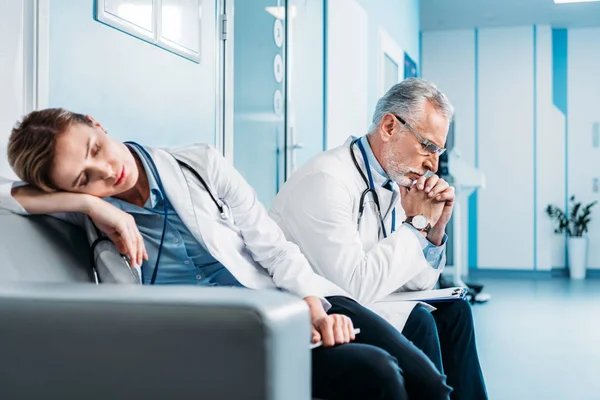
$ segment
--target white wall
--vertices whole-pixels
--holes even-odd
[[[593,29],[574,29],[568,31],[568,157],[569,161],[568,170],[568,185],[569,193],[585,203],[600,199],[599,193],[593,193],[593,178],[600,178],[600,149],[593,147],[592,136],[593,124],[600,122],[600,74],[598,68],[600,61],[600,28]],[[600,243],[600,205],[592,213],[593,220],[590,227],[589,241],[588,266],[595,268],[600,268],[600,247],[596,244]]]
[[[427,32],[423,34],[422,41],[423,50],[422,57],[422,76],[435,83],[448,97],[456,109],[455,128],[457,132],[455,146],[459,150],[466,161],[474,165],[475,160],[475,35],[473,30]]]
[[[423,35],[422,40],[423,51],[422,56],[422,75],[433,82],[446,94],[456,109],[455,121],[455,129],[456,135],[455,150],[460,152],[466,162],[475,165],[475,35],[473,30],[458,30],[452,31],[429,32]],[[466,263],[468,259],[469,216],[467,201],[461,208],[461,216],[462,258]]]
[[[24,112],[24,75],[23,30],[23,0],[0,0],[0,37],[0,176],[14,178],[14,174],[8,164],[6,156],[6,145],[12,128]]]
[[[553,233],[554,225],[545,214],[546,205],[554,204],[564,208],[566,196],[574,194],[585,203],[600,199],[600,195],[592,191],[594,178],[600,179],[600,149],[592,146],[593,124],[600,123],[600,76],[596,67],[600,62],[600,29],[569,29],[568,34],[567,116],[554,104],[553,93],[554,80],[552,30],[550,26],[523,27],[454,31],[423,32],[423,76],[437,83],[455,105],[457,113],[457,146],[466,158],[472,157],[471,149],[476,147],[479,164],[487,179],[487,188],[479,193],[477,219],[478,268],[533,270],[548,270],[565,266],[565,237]],[[600,268],[600,247],[593,245],[600,240],[600,206],[593,214],[594,219],[590,227],[588,263],[591,268]],[[477,86],[478,103],[476,108],[473,83]],[[474,50],[474,34],[478,37],[477,54]],[[568,159],[565,155],[565,140],[568,144]],[[478,145],[473,147],[474,129]],[[477,130],[471,123],[478,120]],[[479,62],[474,63],[474,53]]]
[[[478,193],[476,218],[477,234],[477,263],[471,267],[497,269],[544,270],[564,266],[564,239],[553,234],[553,225],[543,212],[548,203],[563,205],[565,196],[564,117],[553,104],[552,31],[548,25],[474,30],[424,32],[422,42],[423,77],[433,81],[446,93],[456,109],[456,146],[465,158],[475,166],[475,159],[486,176],[486,188]],[[463,229],[468,229],[468,222],[463,220]]]
[[[369,45],[368,36],[369,20],[367,12],[354,0],[328,0],[327,9],[327,80],[326,84],[327,102],[327,119],[326,148],[332,148],[341,145],[349,135],[360,136],[367,132],[369,117],[368,101],[369,75]]]
[[[534,105],[533,36],[531,27],[515,28],[483,29],[479,31],[479,75],[478,84],[479,94],[478,139],[479,167],[486,175],[486,189],[479,192],[478,211],[478,268],[504,268],[527,269],[533,265],[533,158],[533,109]]]
[[[135,140],[147,145],[158,146],[172,146],[200,142],[215,144],[216,134],[216,35],[215,0],[202,0],[201,45],[201,59],[199,65],[183,58],[98,22],[93,19],[94,1],[70,0],[50,1],[50,43],[49,104],[53,107],[64,107],[78,112],[90,114],[103,124],[110,134],[121,140]]]
[[[380,34],[381,29],[394,41],[396,47],[409,54],[413,60],[419,60],[419,0],[327,0],[327,24],[326,28],[327,38],[327,85],[326,89],[327,105],[327,119],[326,148],[340,146],[349,135],[359,136],[366,133],[377,101],[380,96],[379,89],[379,81],[381,57]]]

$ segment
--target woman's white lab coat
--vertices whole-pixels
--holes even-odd
[[[272,205],[270,214],[283,230],[287,238],[297,244],[317,272],[350,293],[355,299],[378,313],[401,331],[416,302],[386,301],[386,297],[395,291],[418,290],[428,290],[434,287],[445,264],[445,255],[438,269],[432,268],[426,260],[420,243],[414,231],[403,223],[405,214],[399,202],[399,194],[381,187],[385,178],[373,172],[376,190],[379,197],[386,230],[390,233],[392,222],[392,209],[396,208],[396,231],[384,239],[379,228],[378,218],[372,195],[367,195],[364,213],[357,226],[360,196],[367,187],[350,156],[350,139],[342,146],[325,152],[317,156],[296,172],[284,185]],[[365,165],[357,146],[352,147],[360,167],[364,171]]]
[[[181,219],[197,240],[245,286],[252,289],[265,289],[278,287],[297,295],[302,298],[309,296],[325,297],[335,295],[347,295],[343,290],[324,278],[314,273],[307,261],[296,245],[287,241],[280,229],[257,199],[255,192],[245,180],[221,154],[209,145],[198,144],[174,150],[148,149],[159,171],[169,200]],[[11,196],[11,189],[15,183],[11,181],[0,181],[0,207],[22,214],[28,214]],[[204,187],[188,170],[182,170],[173,155],[190,165],[203,177],[213,194],[225,207],[229,218],[224,219]],[[56,215],[61,218],[80,224],[85,217],[79,213]]]

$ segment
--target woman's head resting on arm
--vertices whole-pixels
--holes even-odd
[[[110,137],[101,125],[91,117],[57,108],[31,112],[13,128],[8,145],[8,158],[10,165],[20,179],[46,192],[61,191],[83,193],[99,197],[119,196],[134,189],[138,180],[139,171],[136,159],[125,144]]]

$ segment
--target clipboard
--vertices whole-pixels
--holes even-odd
[[[461,300],[465,300],[468,292],[468,288],[460,287],[452,287],[452,288],[428,290],[426,291],[418,291],[396,292],[389,295],[379,301],[384,302],[409,301],[419,301],[427,303],[444,302]]]

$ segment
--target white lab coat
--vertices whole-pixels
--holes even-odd
[[[357,300],[381,315],[401,331],[416,302],[382,301],[394,291],[428,290],[434,287],[445,264],[445,255],[438,269],[432,268],[425,259],[421,245],[414,231],[403,223],[405,214],[399,202],[399,195],[381,187],[384,178],[372,170],[388,236],[385,240],[380,231],[373,197],[368,194],[363,215],[357,228],[357,222],[360,198],[366,186],[351,158],[349,147],[352,137],[344,145],[318,155],[297,171],[283,186],[272,205],[270,215],[281,227],[287,238],[298,245],[316,271],[348,292]],[[356,145],[352,147],[360,167],[365,171],[364,161]],[[392,211],[396,207],[396,231],[391,235]]]
[[[239,173],[221,154],[209,145],[198,144],[169,151],[194,168],[204,179],[215,196],[228,210],[230,217],[225,221],[205,189],[187,169],[183,170],[169,152],[159,149],[148,149],[159,171],[169,200],[181,219],[197,240],[245,286],[252,289],[266,289],[278,287],[297,295],[302,298],[309,296],[325,297],[335,295],[348,295],[343,290],[326,279],[314,273],[307,261],[296,245],[287,241],[279,227],[269,216],[253,190]],[[9,193],[15,182],[4,180],[0,185],[0,207],[22,214],[28,214]],[[81,226],[84,216],[76,213],[55,215]]]

